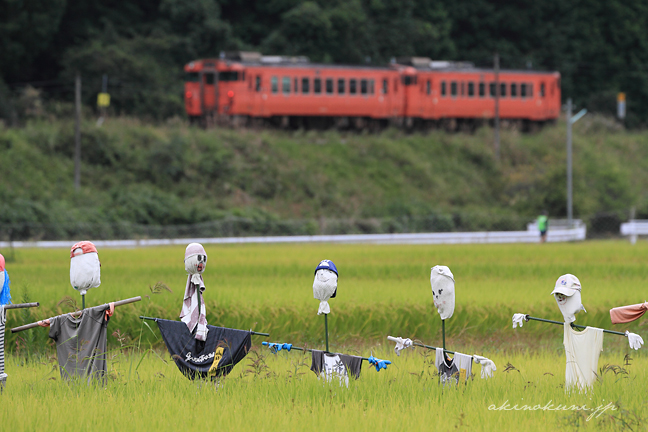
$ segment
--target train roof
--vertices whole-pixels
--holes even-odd
[[[402,68],[412,68],[417,71],[428,72],[436,71],[443,72],[468,73],[493,73],[494,69],[475,67],[474,63],[465,61],[455,61],[435,60],[425,57],[406,57],[392,58],[390,64],[386,65],[329,64],[317,63],[311,63],[309,58],[304,56],[267,56],[257,52],[248,52],[236,51],[234,52],[222,52],[218,58],[196,60],[188,64],[201,62],[205,66],[216,66],[216,62],[225,62],[229,65],[234,64],[239,64],[243,66],[258,66],[290,68],[348,69],[377,70],[391,71]],[[525,69],[500,69],[500,73],[529,74],[539,74],[554,75],[559,72]]]

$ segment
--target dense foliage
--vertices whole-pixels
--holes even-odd
[[[565,125],[550,126],[535,134],[522,134],[513,130],[502,131],[502,162],[497,163],[492,153],[492,129],[480,129],[474,134],[434,132],[423,136],[390,129],[378,135],[307,131],[202,130],[177,124],[154,127],[123,119],[109,119],[101,128],[88,121],[82,128],[81,189],[74,190],[74,127],[72,121],[32,122],[25,128],[0,128],[0,238],[64,239],[88,236],[97,238],[174,237],[302,234],[412,232],[471,230],[522,230],[545,208],[552,219],[566,217]],[[614,122],[602,117],[587,116],[574,127],[574,216],[588,221],[591,235],[597,230],[619,235],[619,222],[627,219],[631,207],[636,206],[638,218],[648,214],[648,150],[646,133],[624,131]]]
[[[648,4],[644,2],[558,0],[506,2],[491,0],[336,0],[332,1],[298,0],[249,1],[237,0],[136,0],[124,3],[110,0],[5,0],[0,4],[0,118],[17,123],[25,113],[18,97],[28,84],[39,87],[50,100],[73,99],[73,75],[80,71],[83,78],[85,103],[91,104],[101,88],[102,75],[107,74],[115,112],[153,118],[164,118],[181,114],[182,66],[194,58],[217,56],[221,50],[258,50],[267,54],[307,55],[313,61],[328,62],[386,64],[392,57],[409,55],[428,56],[435,59],[468,60],[482,66],[491,66],[494,52],[500,52],[502,67],[556,70],[562,73],[563,97],[572,96],[578,105],[609,114],[614,112],[616,92],[623,91],[628,94],[628,125],[643,125],[648,115],[648,36],[644,30],[648,22]]]

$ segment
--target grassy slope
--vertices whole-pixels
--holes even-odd
[[[216,219],[231,212],[249,214],[261,210],[287,218],[379,217],[424,214],[434,211],[465,211],[517,214],[529,219],[547,207],[551,216],[565,217],[565,132],[563,123],[529,136],[506,130],[502,135],[502,164],[493,162],[491,129],[483,129],[472,135],[435,132],[425,135],[389,130],[379,135],[343,134],[336,132],[305,132],[202,130],[171,125],[156,128],[125,119],[113,119],[100,128],[88,123],[83,128],[82,192],[75,194],[73,187],[73,125],[67,122],[33,124],[22,130],[0,130],[1,200],[10,204],[0,209],[0,221],[62,222],[71,220],[100,221],[126,221],[156,224],[184,224]],[[604,118],[585,118],[574,126],[574,210],[577,217],[601,211],[626,211],[633,205],[648,214],[648,133],[619,131]]]

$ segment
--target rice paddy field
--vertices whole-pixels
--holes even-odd
[[[646,301],[648,242],[590,241],[581,243],[530,245],[205,245],[209,258],[205,273],[207,316],[209,324],[271,333],[269,338],[253,336],[253,351],[217,383],[188,381],[178,370],[165,349],[155,323],[138,319],[141,315],[177,320],[186,281],[183,263],[184,247],[101,249],[102,286],[88,291],[86,301],[89,306],[140,295],[143,301],[118,308],[109,325],[109,377],[105,385],[94,386],[60,380],[54,345],[43,328],[12,334],[7,330],[7,385],[0,398],[1,430],[168,430],[185,429],[300,430],[311,429],[380,430],[398,428],[414,430],[645,430],[648,423],[648,357],[646,349],[630,350],[625,337],[605,334],[596,384],[586,393],[564,391],[565,360],[560,326],[532,321],[513,331],[510,319],[515,312],[556,320],[563,319],[550,293],[559,275],[572,272],[582,281],[582,301],[588,312],[577,315],[577,323],[621,331],[632,330],[648,341],[648,316],[626,325],[611,325],[609,308]],[[40,308],[7,311],[9,328],[70,311],[74,302],[80,307],[81,297],[69,286],[69,250],[14,249],[0,251],[6,257],[14,302],[39,301]],[[329,333],[331,351],[389,359],[393,364],[378,372],[364,361],[360,378],[347,386],[320,381],[310,369],[310,355],[298,351],[271,353],[260,344],[264,340],[324,349],[324,320],[316,314],[319,302],[312,295],[313,270],[321,259],[333,259],[340,273],[337,297],[330,300]],[[446,345],[449,350],[487,356],[498,368],[492,379],[480,379],[480,365],[473,365],[474,379],[455,388],[438,385],[433,352],[419,347],[396,355],[386,335],[408,337],[433,346],[441,345],[441,321],[434,308],[429,282],[430,267],[439,264],[450,266],[456,281],[456,314],[446,322]]]

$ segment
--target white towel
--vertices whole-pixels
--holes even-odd
[[[197,288],[199,288],[201,295],[205,290],[204,282],[200,274],[188,275],[186,290],[184,294],[182,310],[180,315],[181,321],[187,324],[189,331],[193,332],[195,327],[198,327],[194,338],[205,342],[208,332],[207,325],[205,304],[202,295],[200,297],[201,303],[199,308],[198,301],[198,293]]]

